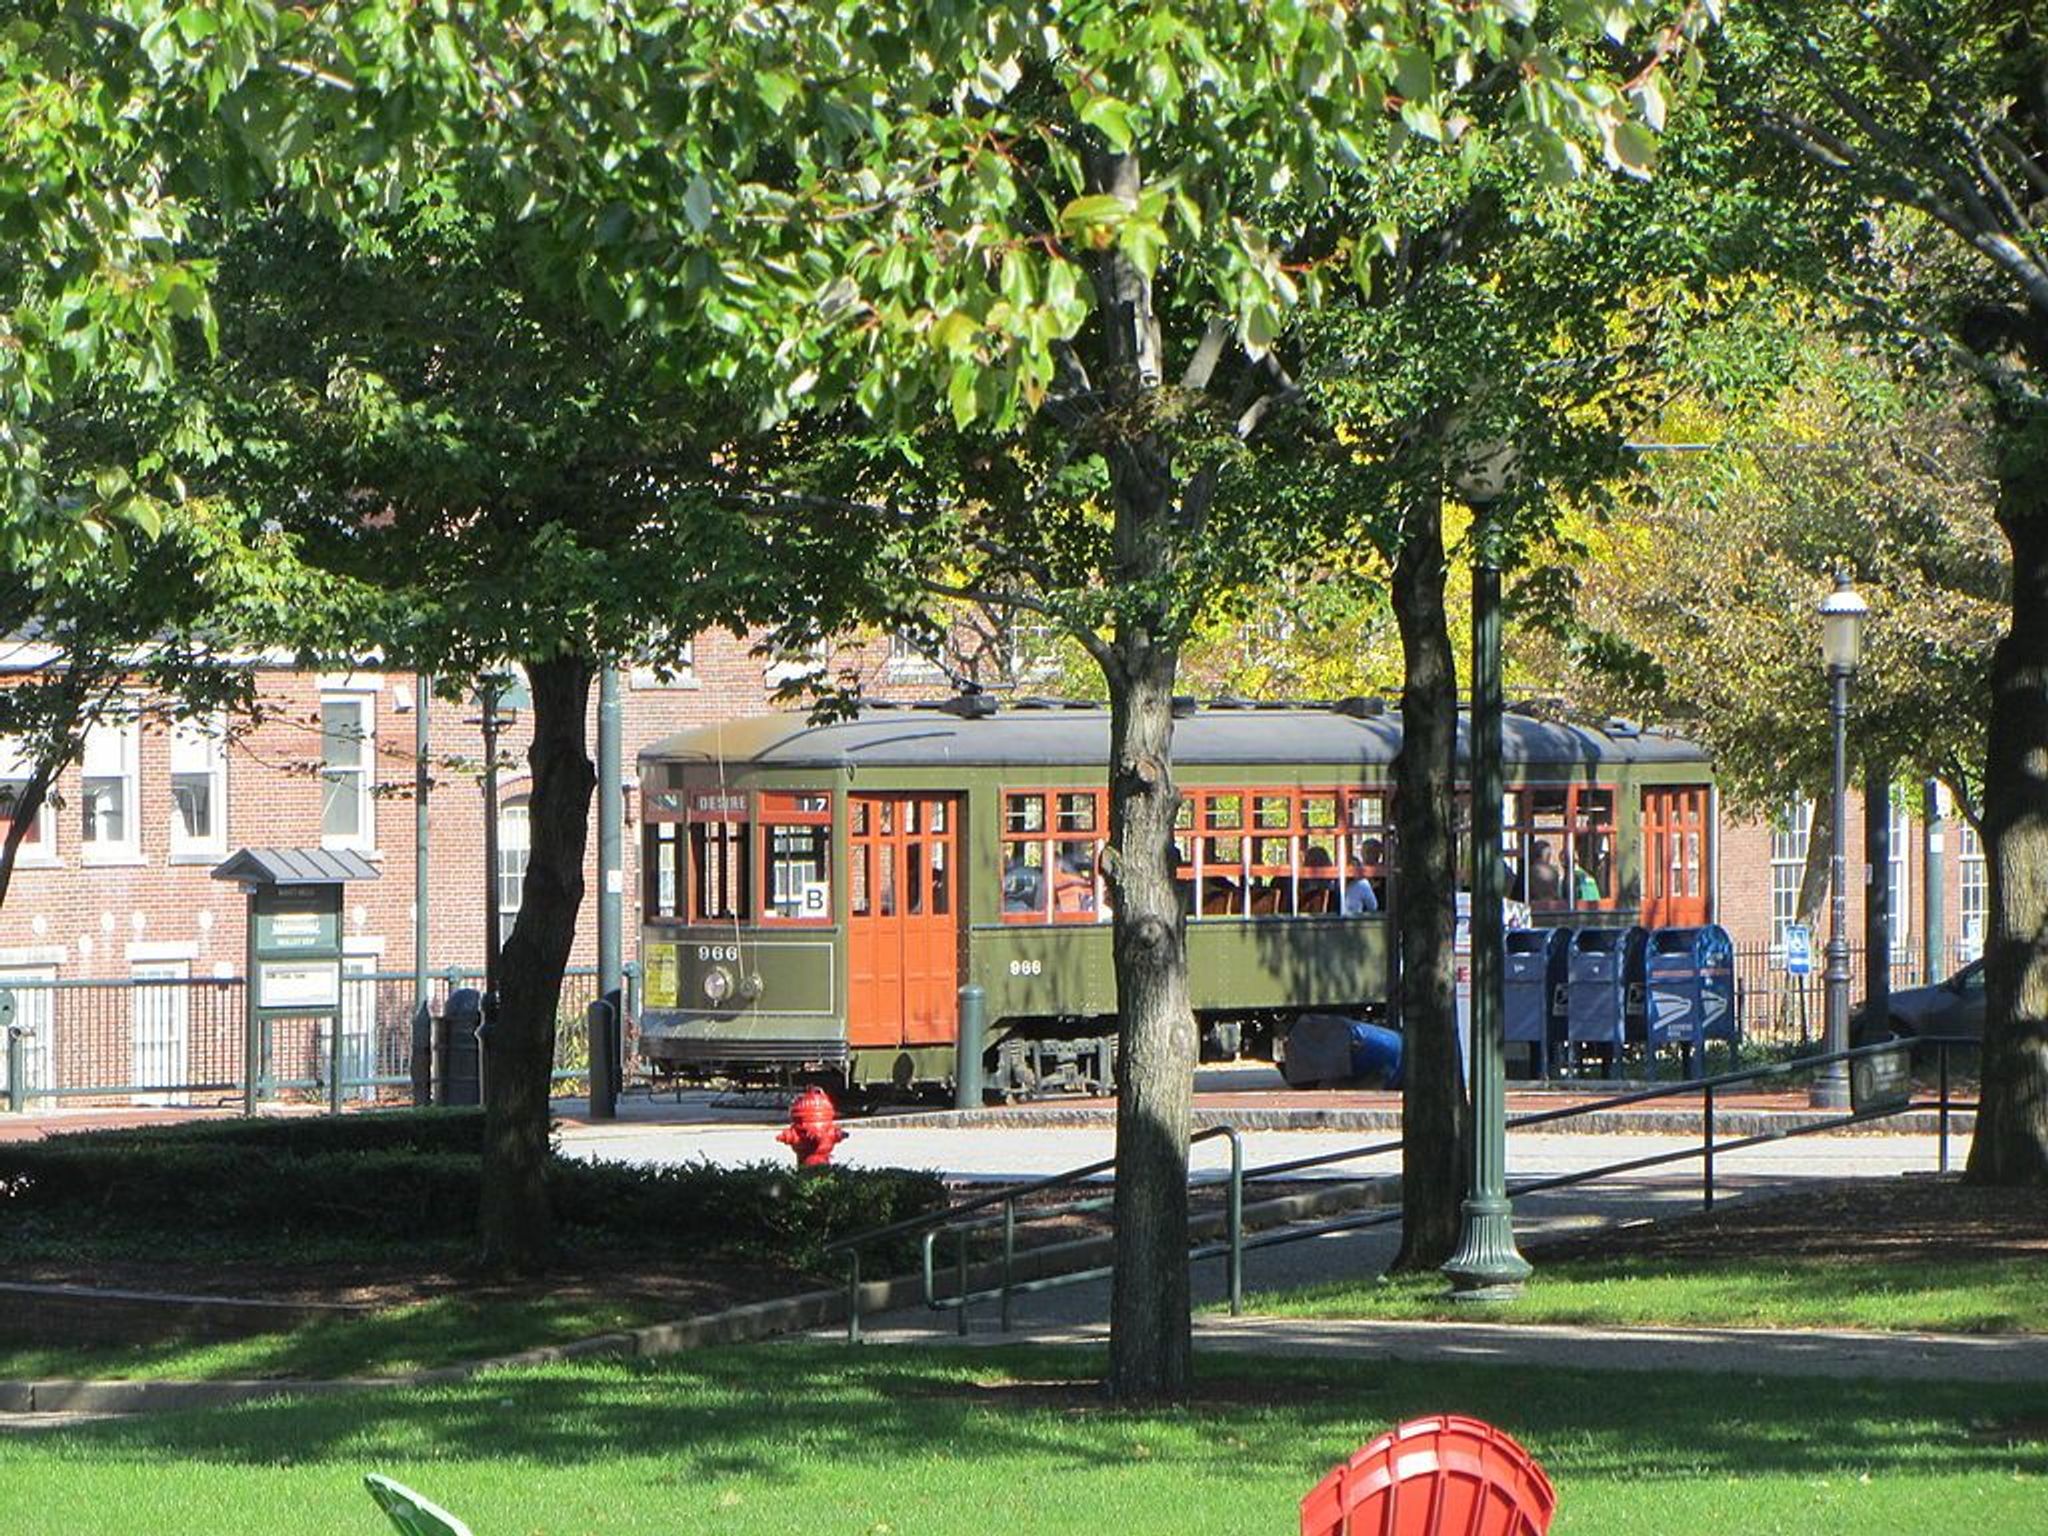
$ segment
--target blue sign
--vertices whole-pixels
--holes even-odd
[[[1812,935],[1809,926],[1801,924],[1788,924],[1784,930],[1783,945],[1783,968],[1788,975],[1808,976],[1812,971]]]

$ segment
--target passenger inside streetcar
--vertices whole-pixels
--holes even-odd
[[[1026,863],[1019,849],[1014,848],[1003,875],[1003,909],[1005,913],[1027,913],[1042,912],[1044,908],[1044,888],[1042,871]]]
[[[1089,849],[1083,844],[1067,844],[1062,847],[1053,882],[1054,911],[1069,914],[1094,912],[1096,904],[1093,862]]]
[[[1334,860],[1329,850],[1320,846],[1311,846],[1305,853],[1303,861],[1304,871],[1300,884],[1300,912],[1306,915],[1329,914],[1338,909],[1338,894]]]

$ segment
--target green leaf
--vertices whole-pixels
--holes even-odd
[[[954,367],[948,380],[948,398],[956,428],[965,430],[977,416],[977,383],[980,370],[975,363],[962,361]]]
[[[1115,98],[1104,95],[1095,95],[1084,100],[1078,108],[1078,115],[1082,123],[1098,131],[1115,151],[1120,153],[1128,150],[1133,142],[1129,105]]]
[[[780,116],[791,101],[801,93],[801,83],[796,77],[780,70],[761,70],[755,75],[755,85],[759,97],[772,113]]]
[[[702,175],[692,177],[685,191],[683,199],[683,211],[693,229],[700,234],[706,232],[712,224],[715,212],[712,188]]]

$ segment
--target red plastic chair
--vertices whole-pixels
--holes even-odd
[[[1300,1536],[1546,1536],[1556,1508],[1556,1491],[1534,1459],[1505,1432],[1470,1417],[1443,1415],[1409,1421],[1373,1441],[1331,1471],[1301,1501]]]

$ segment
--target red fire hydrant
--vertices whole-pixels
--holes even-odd
[[[832,1151],[848,1135],[837,1123],[835,1107],[830,1097],[822,1088],[811,1086],[797,1096],[790,1107],[790,1124],[778,1135],[777,1140],[790,1147],[803,1167],[825,1166],[830,1163]]]

